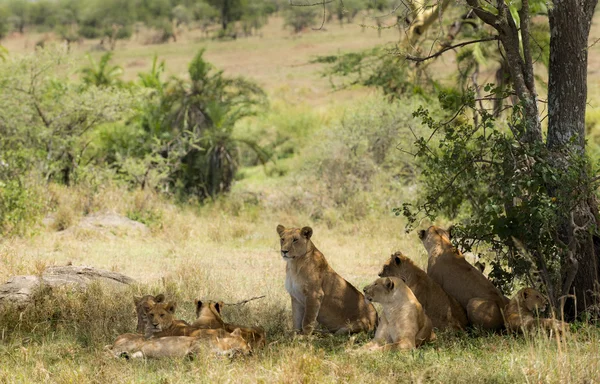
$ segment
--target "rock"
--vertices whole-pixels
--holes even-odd
[[[46,269],[41,276],[14,276],[6,283],[0,286],[0,304],[7,303],[13,303],[19,306],[24,306],[30,301],[32,296],[41,285],[50,289],[68,285],[78,288],[84,289],[91,282],[98,281],[111,287],[123,287],[135,282],[132,278],[118,273],[94,268],[86,266],[53,266]]]

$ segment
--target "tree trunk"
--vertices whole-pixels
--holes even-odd
[[[567,157],[570,150],[585,156],[585,116],[587,92],[587,74],[588,40],[593,13],[598,0],[554,0],[549,12],[549,18],[551,34],[550,51],[548,101],[548,125],[547,146],[557,167],[562,167],[572,172],[579,172],[587,180],[586,169],[567,169],[576,166]],[[593,235],[597,230],[598,210],[593,190],[584,186],[577,194],[575,205],[568,216],[561,219],[561,229],[558,238],[568,245],[574,260],[565,260],[563,270],[573,272],[572,287],[567,280],[562,293],[575,293],[578,302],[568,301],[564,308],[570,318],[597,301],[594,296],[600,276],[598,266],[598,250],[594,245]]]

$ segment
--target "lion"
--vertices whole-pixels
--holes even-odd
[[[530,331],[535,327],[540,327],[547,330],[561,332],[569,325],[559,320],[553,319],[538,319],[533,315],[537,312],[541,312],[545,311],[547,304],[547,300],[540,292],[533,288],[523,288],[516,293],[504,310],[505,322],[506,329],[513,332],[520,331]]]
[[[293,324],[295,331],[307,335],[312,334],[317,322],[329,332],[340,334],[346,334],[373,330],[377,322],[377,312],[371,303],[367,303],[361,293],[332,269],[327,262],[324,256],[314,245],[311,240],[313,231],[310,227],[296,228],[287,228],[278,224],[277,231],[280,237],[281,247],[281,255],[286,262],[286,276],[285,287],[291,297]]]
[[[382,307],[382,311],[374,339],[363,348],[370,350],[399,350],[414,349],[426,342],[435,340],[436,336],[433,330],[432,322],[426,314],[418,300],[408,286],[399,277],[384,277],[376,280],[371,284],[365,287],[363,291],[367,300],[380,303]]]
[[[459,250],[452,245],[448,232],[436,226],[432,226],[425,230],[420,230],[419,236],[429,255],[427,273],[434,281],[438,283],[447,294],[457,300],[460,305],[465,309],[469,322],[486,330],[500,330],[504,325],[503,310],[509,301],[478,269],[467,262]]]
[[[134,296],[134,303],[136,308],[137,318],[137,325],[136,332],[141,334],[145,333],[144,332],[146,321],[146,309],[150,303],[159,303],[164,302],[165,298],[163,294],[156,295],[158,296],[146,295],[141,297],[137,296]]]
[[[468,320],[465,311],[457,301],[451,297],[434,281],[421,269],[413,263],[414,262],[400,252],[395,252],[384,265],[381,272],[379,273],[379,277],[396,277],[401,278],[412,291],[419,302],[423,307],[426,313],[431,320],[434,328],[442,330],[448,328],[459,330],[464,330],[468,324]]]
[[[223,329],[228,332],[232,332],[236,329],[240,329],[242,337],[250,344],[253,350],[261,349],[266,343],[266,333],[262,327],[246,327],[234,324],[226,323],[221,316],[221,309],[224,305],[223,302],[219,302],[209,301],[203,302],[197,299],[195,302],[197,319],[192,323],[192,327],[207,329]]]
[[[227,355],[231,356],[237,353],[248,354],[251,352],[251,346],[242,338],[240,329],[235,329],[233,332],[216,337],[178,336],[171,336],[147,339],[143,336],[138,334],[129,333],[118,336],[113,345],[108,347],[110,351],[115,357],[138,358],[147,358],[184,357],[193,355],[201,352],[204,348],[208,347],[210,351],[223,355]],[[201,330],[204,331],[215,331],[213,330]]]
[[[148,302],[144,305],[144,309],[146,316],[146,321],[145,334],[146,338],[155,337],[155,338],[167,336],[187,336],[191,332],[190,328],[192,328],[188,323],[182,320],[178,320],[173,317],[177,306],[175,302]]]

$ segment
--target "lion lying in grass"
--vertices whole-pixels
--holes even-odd
[[[428,230],[423,230],[418,233],[429,256],[427,273],[433,280],[439,284],[448,295],[456,299],[465,310],[470,323],[488,330],[498,330],[504,326],[503,310],[509,301],[479,270],[467,262],[459,251],[452,245],[448,232],[432,225]]]
[[[192,327],[204,329],[223,329],[228,332],[232,332],[236,329],[239,329],[243,338],[249,343],[253,350],[261,349],[266,343],[266,333],[262,327],[245,327],[234,324],[226,323],[221,316],[221,308],[224,306],[222,302],[207,301],[195,300],[196,308],[196,313],[197,319],[192,323]]]
[[[395,252],[384,265],[379,275],[381,277],[397,277],[402,279],[410,289],[423,307],[426,313],[431,320],[434,328],[442,330],[448,328],[459,330],[463,329],[469,324],[464,310],[456,300],[448,295],[445,291],[422,270],[418,267],[407,257],[400,252]]]
[[[363,348],[369,350],[402,350],[416,348],[425,342],[435,340],[436,336],[432,329],[432,324],[416,297],[407,285],[399,277],[385,277],[376,280],[364,288],[365,297],[370,301],[381,303],[382,311],[374,339]]]
[[[551,331],[560,332],[568,328],[568,324],[558,320],[545,318],[539,319],[535,317],[535,313],[545,311],[547,304],[547,300],[540,292],[533,288],[523,288],[515,294],[507,306],[504,311],[506,328],[510,331],[530,331],[536,327]]]
[[[280,237],[281,249],[281,255],[287,263],[285,287],[291,297],[293,322],[295,331],[311,335],[317,323],[321,324],[325,329],[336,334],[353,333],[373,330],[377,321],[377,313],[372,304],[365,302],[364,297],[358,290],[344,279],[331,268],[323,255],[312,243],[311,238],[313,231],[310,227],[298,228],[287,228],[278,224],[277,231]]]
[[[206,350],[222,355],[232,356],[237,353],[246,354],[250,353],[251,348],[247,342],[242,338],[240,329],[236,329],[230,334],[221,334],[218,337],[214,335],[209,336],[205,335],[201,337],[183,336],[171,336],[158,338],[146,339],[143,335],[129,333],[118,336],[114,343],[109,349],[115,357],[138,358],[171,358],[184,357],[196,354]],[[201,330],[204,332],[216,331],[218,330]]]

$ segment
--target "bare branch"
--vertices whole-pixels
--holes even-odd
[[[245,304],[251,301],[261,299],[267,296],[263,295],[260,295],[262,296],[251,297],[253,298],[248,299],[235,303],[222,303],[225,305],[236,306]]]
[[[419,57],[410,55],[406,55],[406,59],[412,61],[417,62],[421,62],[429,60],[437,57],[441,55],[447,51],[451,50],[472,44],[483,42],[491,41],[495,41],[499,40],[499,36],[491,36],[493,37],[484,38],[476,40],[469,41],[446,47],[435,53],[426,57]]]

